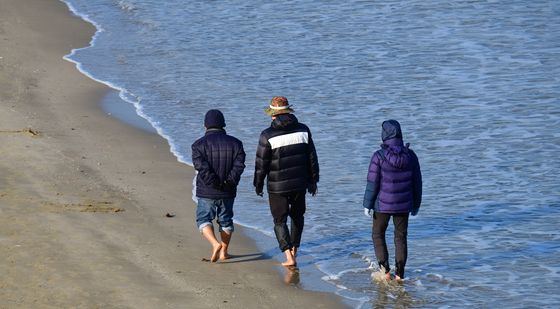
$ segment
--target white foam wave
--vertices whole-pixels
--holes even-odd
[[[167,140],[170,147],[170,150],[180,162],[188,165],[193,166],[192,162],[188,159],[182,156],[173,142],[170,136],[165,133],[163,129],[159,126],[157,121],[148,116],[143,110],[143,108],[140,103],[141,102],[141,98],[133,94],[123,87],[117,85],[105,80],[94,77],[91,73],[84,69],[83,64],[73,59],[77,52],[93,47],[98,36],[104,31],[103,27],[94,21],[86,14],[80,12],[70,3],[64,0],[59,0],[64,3],[65,3],[71,12],[85,21],[93,25],[96,29],[95,33],[87,46],[79,48],[72,49],[70,53],[64,56],[63,59],[68,61],[74,63],[79,71],[91,79],[118,91],[119,92],[119,96],[122,100],[134,105],[137,114],[148,121],[157,132],[161,136]]]
[[[253,224],[251,224],[241,221],[236,220],[238,219],[234,219],[234,223],[241,225],[241,226],[255,230],[269,237],[275,237],[274,233],[263,229],[260,227]]]
[[[94,21],[86,14],[81,13],[70,3],[64,0],[59,0],[64,3],[65,3],[70,11],[75,15],[94,26],[97,29],[89,43],[88,46],[72,49],[70,53],[64,56],[63,59],[75,64],[78,71],[94,81],[98,82],[118,91],[120,99],[133,105],[138,116],[144,118],[156,131],[160,135],[167,141],[170,148],[170,152],[177,158],[178,162],[193,166],[192,161],[181,155],[171,137],[165,133],[161,126],[159,126],[157,121],[148,116],[143,110],[141,103],[141,98],[135,95],[124,88],[105,80],[94,77],[91,73],[85,70],[82,63],[73,59],[77,52],[93,47],[97,38],[104,30],[102,26]],[[196,191],[196,173],[193,180],[192,200],[197,204]],[[125,1],[121,1],[120,4],[124,5],[129,10],[133,9],[133,5],[126,5]]]
[[[326,281],[331,281],[340,279],[343,275],[350,273],[358,273],[365,272],[363,271],[370,268],[352,268],[350,269],[346,269],[337,273],[338,274],[334,274],[323,276],[322,279]],[[342,286],[342,288],[347,289],[347,287]]]
[[[138,9],[137,8],[134,4],[133,4],[127,1],[123,0],[119,0],[117,3],[118,6],[123,10],[128,12],[132,12]]]
[[[87,47],[77,49],[73,49],[71,55],[73,54],[75,50],[85,49],[90,47],[94,45],[93,44],[99,32],[103,32],[104,31],[102,27],[98,24],[92,20],[91,20],[87,14],[85,14],[78,12],[76,8],[69,2],[65,0],[59,0],[64,3],[65,3],[70,11],[75,15],[81,18],[87,22],[93,25],[94,25],[97,30],[92,39]]]

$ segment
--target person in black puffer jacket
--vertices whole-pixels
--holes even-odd
[[[203,236],[212,244],[213,250],[210,261],[224,260],[229,257],[227,252],[232,233],[234,229],[233,222],[233,205],[241,175],[245,167],[245,154],[241,140],[226,134],[224,115],[218,110],[209,110],[205,116],[206,134],[192,144],[192,162],[197,172],[196,181],[196,195],[198,199],[197,208],[197,225]],[[217,217],[221,239],[221,243],[216,239],[212,221]]]
[[[305,198],[306,190],[314,196],[317,192],[317,184],[319,180],[319,166],[315,148],[309,128],[305,124],[298,122],[297,118],[292,114],[293,110],[285,97],[273,97],[269,106],[265,111],[273,120],[270,127],[261,132],[256,155],[254,184],[257,195],[262,196],[265,178],[267,182],[267,188],[271,213],[273,217],[275,234],[280,248],[286,255],[286,261],[281,264],[285,266],[296,266],[296,254],[300,244],[304,223],[304,215],[306,208]],[[287,228],[287,216],[291,217],[291,231]]]

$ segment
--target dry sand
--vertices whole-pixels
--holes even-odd
[[[305,291],[285,284],[275,266],[277,262],[261,254],[252,241],[239,232],[234,235],[230,254],[239,256],[228,263],[204,263],[200,258],[209,256],[210,248],[197,231],[194,221],[194,205],[191,199],[193,169],[177,162],[170,152],[167,142],[158,136],[130,127],[106,115],[97,104],[109,89],[79,73],[73,64],[62,59],[71,49],[87,46],[95,28],[69,13],[64,3],[54,0],[0,0],[0,308],[340,308],[344,307],[334,295]],[[167,212],[177,214],[173,219],[164,217]]]

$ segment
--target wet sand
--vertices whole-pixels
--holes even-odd
[[[208,263],[200,260],[210,255],[210,247],[200,236],[194,222],[194,204],[191,200],[193,169],[177,162],[164,138],[117,121],[101,109],[99,102],[111,90],[78,72],[74,64],[62,59],[71,49],[87,46],[95,30],[93,26],[70,14],[65,4],[56,0],[0,0],[0,308],[341,308],[345,307],[334,295],[304,291],[283,282],[283,276],[277,272],[277,261],[261,253],[239,226],[233,238],[230,253],[235,257],[224,263]]]

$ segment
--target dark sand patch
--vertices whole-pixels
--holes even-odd
[[[76,211],[77,212],[100,213],[117,213],[124,212],[125,209],[114,205],[113,202],[107,201],[86,201],[79,203],[60,203],[46,202],[42,205],[46,206],[49,211],[56,212]]]
[[[26,129],[16,130],[0,130],[0,133],[5,134],[21,134],[33,137],[40,135],[40,132],[34,129],[30,128],[24,128]]]

